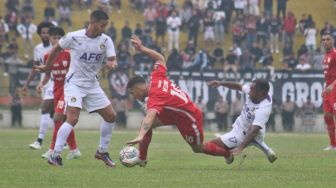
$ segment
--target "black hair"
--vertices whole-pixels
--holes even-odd
[[[131,78],[127,84],[127,89],[129,89],[136,85],[137,84],[141,83],[142,84],[146,83],[146,81],[142,76],[136,75],[135,77]]]
[[[49,35],[52,36],[64,36],[65,34],[64,30],[60,27],[50,27],[49,30]]]
[[[95,10],[95,11],[91,13],[90,18],[91,19],[95,20],[93,21],[97,21],[108,20],[109,18],[108,16],[104,11],[100,10]]]
[[[269,91],[270,87],[268,81],[261,79],[258,79],[254,80],[254,81],[256,89],[258,92],[262,92],[265,95],[267,95]]]
[[[332,37],[333,37],[332,33],[329,31],[324,31],[322,34],[322,36],[328,35]]]
[[[37,31],[38,35],[42,35],[41,34],[43,28],[48,28],[49,30],[49,28],[54,26],[52,23],[48,22],[41,22],[37,27]]]

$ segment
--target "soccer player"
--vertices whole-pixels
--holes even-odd
[[[53,111],[53,83],[51,79],[43,88],[41,93],[42,97],[42,106],[40,123],[38,139],[28,146],[32,149],[41,149],[42,143],[49,125],[52,121]],[[43,22],[38,25],[37,32],[42,42],[34,47],[34,64],[43,64],[43,58],[46,53],[52,48],[49,41],[49,34],[48,32],[49,28],[53,26],[53,24],[48,22]],[[28,87],[30,83],[36,75],[36,70],[32,69],[22,89],[22,90],[25,95],[28,91]],[[41,79],[44,77],[41,75]]]
[[[141,123],[140,131],[138,137],[133,140],[127,142],[127,144],[132,145],[139,143],[139,147],[140,153],[138,157],[130,159],[124,159],[123,162],[131,166],[137,165],[141,166],[145,166],[147,162],[147,152],[152,136],[152,129],[162,125],[176,125],[182,136],[191,147],[194,152],[217,156],[224,156],[228,164],[233,162],[233,156],[230,151],[219,147],[215,144],[210,142],[204,143],[203,140],[203,119],[201,110],[193,103],[187,94],[180,89],[168,79],[166,64],[164,57],[156,51],[146,48],[136,36],[133,36],[131,40],[135,49],[150,57],[155,63],[151,75],[151,82],[148,84],[144,78],[140,76],[133,77],[128,83],[127,87],[129,91],[137,100],[143,101],[148,96],[146,115]]]
[[[51,76],[54,81],[53,96],[54,94],[54,130],[52,140],[52,142],[48,151],[41,156],[44,158],[49,158],[53,151],[55,146],[56,139],[57,133],[65,118],[64,114],[65,110],[64,91],[64,85],[65,77],[69,67],[70,63],[70,52],[66,50],[62,50],[58,55],[52,65],[51,72],[46,72],[46,73],[43,79],[37,87],[40,91],[46,83],[47,84]],[[77,147],[74,130],[72,130],[67,140],[70,150],[69,154],[67,155],[67,159],[71,159],[80,158],[81,154]],[[54,48],[57,44],[60,38],[64,36],[64,30],[59,27],[49,27],[50,42]],[[44,57],[44,62],[46,62],[49,55],[49,52]]]
[[[322,93],[323,100],[324,118],[326,125],[327,123],[327,128],[330,141],[330,145],[323,149],[326,150],[336,150],[336,136],[335,131],[336,109],[336,86],[335,88],[336,80],[336,50],[334,47],[334,41],[333,36],[330,32],[326,32],[322,34],[322,44],[326,51],[323,62],[323,66],[326,83],[326,85]]]
[[[216,80],[208,82],[208,85],[215,88],[221,86],[236,90],[241,91],[248,95],[240,115],[236,120],[233,125],[231,131],[225,134],[220,136],[210,142],[216,143],[216,145],[222,148],[231,150],[235,154],[240,154],[243,149],[248,146],[252,144],[261,149],[266,155],[268,159],[271,163],[277,159],[276,155],[273,150],[266,145],[264,141],[265,134],[266,128],[266,124],[269,118],[270,114],[272,110],[272,100],[268,93],[270,87],[267,81],[258,79],[249,84],[242,85],[238,83],[226,82],[221,82]]]
[[[51,156],[48,160],[49,164],[57,166],[62,166],[62,160],[60,156],[65,142],[73,128],[77,124],[81,108],[84,106],[89,113],[97,112],[104,120],[101,125],[101,134],[99,147],[95,154],[95,158],[101,160],[107,165],[111,167],[115,166],[114,162],[109,156],[108,149],[114,125],[116,114],[109,100],[100,86],[98,79],[98,74],[103,65],[105,58],[107,63],[103,67],[109,71],[116,68],[117,64],[115,50],[113,42],[110,37],[103,33],[108,23],[109,18],[107,14],[99,9],[91,13],[88,28],[69,33],[60,40],[50,53],[47,61],[45,65],[35,66],[35,70],[44,72],[51,69],[50,67],[59,53],[64,49],[70,49],[71,59],[69,70],[67,74],[64,89],[64,94],[66,105],[66,120],[59,129],[56,140],[55,148]]]

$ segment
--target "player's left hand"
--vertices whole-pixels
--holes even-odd
[[[116,69],[118,65],[116,61],[117,60],[111,61],[108,60],[106,64],[104,66],[105,69],[109,71],[112,70]]]
[[[131,146],[139,143],[143,140],[143,137],[138,137],[130,141],[126,142],[126,144]]]
[[[329,94],[333,89],[334,87],[332,83],[331,85],[330,85],[326,88],[324,89],[322,93],[322,97],[324,97],[325,94]]]
[[[241,154],[243,149],[239,147],[237,147],[231,150],[229,151],[231,151],[233,155],[237,155]]]

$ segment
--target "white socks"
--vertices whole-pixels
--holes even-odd
[[[267,156],[268,153],[271,149],[264,141],[260,142],[258,142],[254,140],[252,143],[258,148],[261,149]]]
[[[44,114],[41,114],[40,125],[39,131],[39,135],[38,138],[43,140],[47,131],[49,123],[52,122],[52,118],[50,118],[50,114],[48,113]]]
[[[106,153],[108,149],[109,144],[111,139],[112,134],[112,130],[114,126],[114,123],[110,123],[105,121],[103,121],[101,125],[101,134],[99,148],[99,152],[104,153]]]
[[[73,126],[66,122],[64,122],[61,126],[57,134],[56,142],[54,151],[53,156],[54,157],[59,156],[61,153],[63,149],[64,144],[65,144],[68,137],[73,128]]]

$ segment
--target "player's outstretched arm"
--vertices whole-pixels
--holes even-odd
[[[257,135],[260,129],[260,127],[255,125],[252,125],[251,129],[248,131],[247,135],[241,144],[237,147],[232,150],[232,153],[235,154],[240,154],[244,148],[248,146]]]
[[[140,131],[138,137],[130,141],[126,142],[126,144],[131,145],[137,144],[143,140],[143,138],[150,129],[152,129],[152,126],[156,117],[157,112],[153,110],[148,110],[150,111],[147,111],[146,115],[141,123]]]
[[[62,50],[62,49],[58,43],[51,51],[46,62],[45,61],[45,65],[34,66],[34,70],[38,72],[44,72],[48,71],[58,55]]]
[[[212,80],[214,81],[209,81],[208,84],[208,86],[215,88],[220,87],[218,86],[228,87],[226,88],[237,90],[242,91],[242,85],[238,83],[232,82],[223,82],[216,80]]]
[[[136,36],[132,36],[131,41],[135,49],[139,51],[150,57],[150,58],[156,62],[160,63],[164,65],[166,64],[164,57],[159,53],[154,50],[148,48],[144,46],[143,45],[141,40]]]

